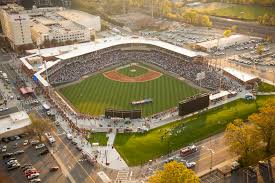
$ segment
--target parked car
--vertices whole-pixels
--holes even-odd
[[[32,179],[30,182],[30,183],[34,183],[41,182],[41,179],[37,178],[36,179]]]
[[[29,181],[30,180],[36,178],[40,175],[39,173],[36,173],[32,174],[27,177]]]
[[[18,147],[18,143],[15,143],[13,146],[14,150],[15,149]]]
[[[234,171],[239,169],[240,168],[240,164],[236,161],[233,161],[231,165],[231,171]]]
[[[77,145],[77,142],[75,138],[72,139],[72,144],[75,145]]]
[[[77,145],[76,148],[80,151],[82,151],[82,147],[79,145]]]
[[[45,155],[49,153],[49,151],[50,150],[46,149],[44,150],[38,154],[42,155]]]
[[[67,134],[66,136],[68,140],[72,140],[73,137],[72,134],[68,133]]]
[[[26,146],[27,145],[29,141],[28,140],[24,140],[23,145],[24,146]]]
[[[25,164],[20,168],[23,169],[24,169],[24,168],[32,166],[32,164]]]
[[[51,167],[50,170],[50,172],[53,172],[58,170],[60,168],[57,166],[53,167]]]
[[[10,140],[8,138],[4,137],[0,140],[3,142],[8,143]]]
[[[38,173],[38,171],[36,170],[33,170],[25,172],[25,176],[30,176],[30,175]]]
[[[44,145],[46,144],[41,143],[43,144],[40,144],[36,146],[35,145],[35,149],[40,149],[46,146]]]
[[[29,172],[36,171],[36,168],[32,167],[30,168],[25,170],[24,173],[25,174]]]
[[[7,146],[5,144],[2,148],[2,152],[6,152],[7,150]]]
[[[39,140],[31,140],[30,144],[31,143],[33,145],[37,145],[39,142]]]
[[[18,163],[14,164],[6,169],[8,169],[8,171],[19,168],[21,166],[19,165],[21,164]]]
[[[17,150],[19,151],[14,152],[14,155],[18,155],[24,153],[26,151],[22,150]]]
[[[30,134],[28,133],[23,133],[17,136],[21,137],[19,138],[23,138],[28,136]]]
[[[5,163],[6,165],[7,163],[8,162],[12,160],[16,160],[16,158],[12,158],[8,159]]]
[[[17,163],[19,162],[15,159],[16,160],[11,160],[6,163],[6,165],[7,165],[9,166],[14,164]]]
[[[164,161],[164,163],[168,163],[173,161],[175,159],[171,157],[172,158],[168,158],[168,159]]]
[[[17,139],[13,136],[11,136],[6,138],[10,141],[15,141]]]
[[[13,156],[13,153],[7,153],[3,155],[3,159],[5,159],[9,158]]]
[[[35,169],[35,168],[31,166],[27,166],[21,170],[24,172],[31,169]]]

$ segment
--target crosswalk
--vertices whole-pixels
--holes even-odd
[[[116,178],[115,183],[127,183],[129,174],[129,171],[125,170],[127,171],[118,171],[117,177]]]

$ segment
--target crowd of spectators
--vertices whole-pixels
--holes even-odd
[[[202,87],[213,91],[214,90],[221,89],[228,90],[237,87],[236,83],[222,75],[222,73],[216,70],[211,66],[202,63],[194,62],[192,60],[182,56],[175,53],[171,55],[171,52],[164,53],[163,50],[157,50],[157,49],[148,51],[146,50],[130,50],[112,49],[108,48],[108,49],[99,51],[71,59],[65,62],[61,62],[54,68],[49,70],[49,80],[51,84],[59,84],[76,81],[80,79],[84,76],[92,73],[97,72],[114,65],[119,66],[138,61],[155,65],[167,71],[175,74]],[[197,78],[197,74],[203,72],[205,73],[205,77],[199,81]]]

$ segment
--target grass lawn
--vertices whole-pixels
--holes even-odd
[[[234,5],[231,7],[229,7],[211,10],[209,12],[206,8],[204,11],[201,12],[211,15],[224,17],[241,19],[250,20],[257,20],[258,15],[259,16],[263,16],[265,14],[271,15],[275,15],[275,7],[267,7],[256,5]]]
[[[108,137],[107,138],[106,133],[102,132],[99,132],[95,133],[91,133],[89,137],[89,141],[91,144],[94,143],[99,143],[100,146],[105,146],[107,145]]]
[[[158,78],[147,82],[131,83],[119,82],[108,79],[102,74],[97,74],[86,79],[78,83],[58,89],[59,91],[64,97],[68,99],[73,106],[80,112],[93,115],[103,115],[106,108],[125,109],[142,109],[142,116],[147,116],[169,109],[178,105],[178,102],[186,98],[200,92],[200,91],[185,83],[184,82],[165,74]],[[142,100],[148,98],[153,98],[153,103],[136,106],[130,105],[132,101]]]
[[[133,65],[125,68],[123,68],[118,70],[118,72],[127,76],[132,77],[136,77],[144,74],[148,72],[148,69],[141,67]]]
[[[268,83],[261,82],[259,85],[258,91],[261,92],[275,92],[275,86],[273,85],[268,84]]]
[[[170,148],[172,150],[176,150],[191,143],[194,143],[198,141],[220,132],[224,130],[227,124],[237,118],[241,118],[245,119],[251,114],[257,111],[257,108],[262,105],[267,99],[272,97],[275,98],[275,96],[258,96],[256,101],[247,101],[243,99],[231,102],[221,107],[214,109],[212,109],[202,114],[197,115],[181,121],[174,122],[156,129],[154,129],[145,134],[117,134],[115,141],[115,146],[117,150],[129,166],[135,166],[147,162],[151,159],[154,159],[168,153],[168,139],[162,142],[160,139],[162,135],[165,130],[171,130],[172,134],[169,138],[171,143]]]

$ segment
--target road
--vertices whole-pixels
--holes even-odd
[[[220,168],[226,165],[230,165],[234,158],[236,158],[235,156],[228,151],[229,150],[229,146],[225,143],[224,134],[225,133],[220,133],[204,140],[203,140],[196,144],[198,148],[198,151],[190,155],[183,158],[181,158],[190,162],[192,161],[196,162],[196,166],[193,169],[196,173],[199,176],[209,172],[210,171],[211,163],[212,165],[212,169],[219,168]],[[151,165],[146,165],[144,168],[144,174],[148,176],[152,171],[153,170],[161,168],[163,166],[164,162],[168,157],[168,156],[155,160],[157,162]],[[179,156],[179,150],[175,153],[169,157],[174,157],[174,158]],[[212,164],[211,161],[211,151],[206,149],[208,148],[212,150],[213,150],[212,159]]]
[[[85,183],[85,182],[94,183],[100,183],[100,181],[96,175],[95,172],[96,168],[91,165],[88,161],[82,158],[82,156],[81,152],[77,150],[75,145],[71,144],[71,141],[70,141],[66,139],[66,135],[64,133],[58,134],[56,132],[52,132],[53,135],[56,140],[55,146],[51,148],[51,151],[61,167],[61,168],[63,172],[68,178],[72,183],[76,183],[80,182]]]
[[[237,20],[225,18],[210,16],[210,18],[213,23],[213,27],[221,29],[225,29],[231,27],[235,25],[238,26],[238,32],[256,36],[260,36],[263,37],[267,35],[271,35],[273,40],[275,40],[275,27],[273,26],[267,26],[261,25],[255,22],[248,22]]]

